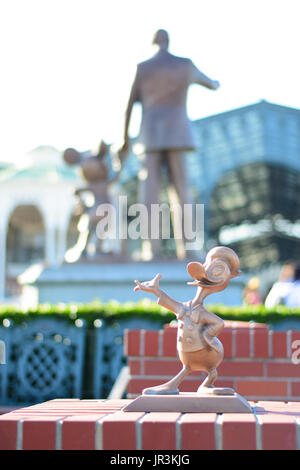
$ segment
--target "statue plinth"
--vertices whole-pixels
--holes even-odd
[[[254,413],[249,403],[242,396],[235,392],[233,395],[215,395],[211,393],[206,393],[200,394],[187,392],[174,395],[142,395],[138,397],[123,409],[123,411],[130,412],[173,412],[196,413]]]
[[[157,272],[165,272],[162,281],[162,286],[172,295],[184,301],[189,295],[190,287],[184,284],[186,263],[178,260],[154,262],[155,261],[146,262],[116,261],[115,256],[113,262],[107,254],[105,261],[98,258],[98,262],[93,259],[74,263],[65,263],[61,266],[45,267],[38,275],[33,277],[29,272],[22,275],[22,286],[33,286],[38,290],[38,303],[57,303],[58,301],[66,303],[72,302],[87,303],[100,298],[104,303],[113,299],[120,302],[137,301],[137,296],[132,290],[132,280],[136,278],[151,278]],[[239,305],[242,301],[243,282],[235,278],[227,290],[221,293],[215,294],[213,302],[218,302],[227,305]]]

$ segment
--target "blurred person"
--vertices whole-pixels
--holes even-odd
[[[265,305],[267,308],[271,308],[277,305],[281,304],[285,304],[285,299],[294,282],[295,268],[295,264],[291,262],[283,264],[280,274],[279,279],[273,285],[267,296],[265,301]]]
[[[255,277],[252,277],[248,282],[243,292],[243,300],[244,304],[249,305],[259,305],[263,303],[261,296],[259,292],[260,282],[259,278]]]
[[[293,308],[300,307],[300,264],[298,264],[295,269],[294,280],[284,300],[284,304],[288,307]]]

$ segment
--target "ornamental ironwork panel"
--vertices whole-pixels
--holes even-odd
[[[130,318],[109,323],[101,320],[96,323],[94,333],[94,339],[95,343],[94,350],[94,360],[93,375],[92,394],[93,398],[106,398],[110,392],[122,368],[126,363],[127,359],[124,355],[124,331],[127,329],[143,329],[147,330],[159,329],[163,326],[161,322],[149,319],[137,318]]]
[[[51,318],[40,319],[27,321],[11,329],[9,352],[7,356],[7,374],[5,388],[2,398],[5,404],[11,404],[24,403],[29,404],[56,398],[81,398],[82,394],[83,363],[84,357],[85,333],[84,324],[80,319],[77,323]]]
[[[11,322],[5,319],[3,325],[3,320],[0,324],[0,404],[5,402],[7,386],[8,368],[8,358],[10,354],[10,340]],[[9,322],[6,325],[5,321]]]

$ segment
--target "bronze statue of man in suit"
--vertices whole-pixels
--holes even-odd
[[[170,181],[174,189],[173,194],[181,206],[190,202],[188,194],[188,186],[184,163],[184,152],[196,149],[191,124],[187,116],[186,105],[188,87],[195,82],[215,91],[219,86],[219,82],[211,79],[198,70],[190,59],[174,56],[168,51],[169,41],[168,33],[161,29],[156,32],[153,39],[153,44],[158,46],[158,52],[150,59],[138,64],[126,111],[124,131],[124,142],[120,154],[124,156],[129,148],[129,142],[128,131],[132,108],[135,102],[140,102],[142,106],[142,121],[138,140],[144,159],[144,166],[147,173],[143,182],[142,201],[150,210],[151,204],[158,204],[161,179],[161,167],[163,163],[167,164]],[[152,256],[158,256],[160,244],[158,240],[151,240]],[[177,239],[177,257],[185,258],[185,249],[179,248]]]

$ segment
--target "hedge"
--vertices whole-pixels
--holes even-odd
[[[137,317],[161,322],[163,324],[168,323],[175,319],[175,315],[157,304],[158,303],[146,299],[136,303],[132,302],[120,303],[116,301],[112,301],[105,303],[100,301],[96,301],[86,304],[69,303],[69,304],[59,303],[55,305],[49,304],[42,304],[33,309],[23,309],[19,306],[7,305],[0,306],[0,326],[4,321],[11,320],[15,325],[31,318],[36,318],[42,316],[52,316],[64,318],[73,322],[78,318],[84,319],[87,325],[92,325],[96,319],[105,319],[107,323],[122,319]],[[263,323],[271,323],[288,319],[300,319],[300,308],[291,309],[281,305],[268,310],[264,305],[249,306],[247,305],[239,306],[211,305],[207,304],[206,307],[209,311],[213,312],[225,320],[246,321],[253,321]]]

